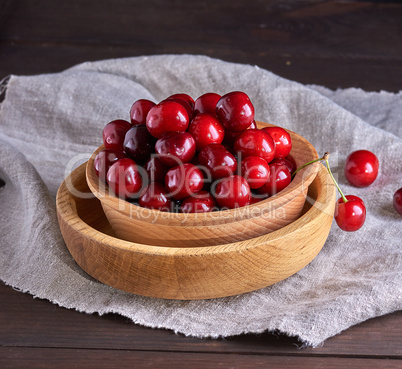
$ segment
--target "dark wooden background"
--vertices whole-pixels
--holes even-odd
[[[57,72],[81,62],[111,58],[168,53],[202,54],[228,61],[258,65],[287,78],[307,84],[319,84],[332,88],[358,87],[372,91],[386,90],[395,92],[402,89],[402,1],[320,1],[312,0],[254,1],[234,0],[190,1],[68,0],[64,1],[38,0],[0,0],[0,79],[10,74],[31,74]],[[240,336],[217,340],[202,340],[176,335],[169,331],[139,327],[116,315],[99,316],[83,314],[62,308],[0,284],[0,368],[186,368],[258,368],[402,368],[402,311],[370,320],[354,327],[326,341],[323,347],[300,349],[297,339],[271,333]]]

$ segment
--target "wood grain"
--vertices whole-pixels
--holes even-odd
[[[303,208],[308,187],[315,177],[320,164],[315,163],[299,171],[290,184],[276,195],[252,205],[245,207],[216,212],[183,214],[179,213],[162,212],[157,210],[147,209],[117,198],[106,184],[100,181],[94,169],[94,160],[98,152],[102,150],[103,145],[96,150],[88,161],[86,169],[86,178],[90,189],[101,202],[103,209],[110,224],[118,237],[128,241],[142,243],[149,245],[175,247],[194,247],[218,245],[247,240],[279,229],[291,223],[299,217]],[[294,132],[289,131],[292,139],[292,149],[290,154],[295,160],[297,167],[318,158],[315,148],[304,138]],[[257,122],[260,128],[269,125],[265,123]]]
[[[59,307],[45,300],[34,299],[28,294],[23,294],[0,283],[0,347],[40,347],[56,348],[153,351],[219,353],[225,354],[284,355],[300,356],[302,366],[304,356],[324,356],[402,359],[402,346],[399,339],[402,335],[402,312],[398,312],[366,321],[350,328],[338,335],[328,339],[322,347],[300,349],[300,342],[296,339],[279,333],[267,332],[260,334],[247,334],[217,339],[199,339],[182,335],[163,329],[153,329],[133,324],[124,317],[113,314],[100,316],[96,314],[85,314]]]
[[[175,299],[202,299],[228,296],[255,290],[275,283],[297,272],[311,261],[321,249],[328,235],[331,225],[335,201],[335,189],[325,168],[321,166],[319,173],[309,189],[309,198],[313,205],[305,214],[291,224],[274,232],[255,238],[235,243],[206,247],[183,248],[169,247],[159,247],[129,242],[106,235],[112,233],[102,213],[97,199],[84,199],[80,196],[73,196],[69,189],[86,193],[85,184],[84,164],[73,172],[60,187],[57,198],[58,217],[62,233],[70,252],[79,265],[90,275],[102,282],[122,290],[146,296]]]

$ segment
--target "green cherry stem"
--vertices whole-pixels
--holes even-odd
[[[342,198],[344,203],[348,202],[348,201],[340,188],[332,173],[330,168],[328,159],[330,154],[327,151],[324,155],[324,160],[326,164],[328,172],[332,179],[340,194]]]
[[[294,173],[292,175],[292,179],[296,174],[297,172],[309,165],[316,162],[320,162],[325,161],[328,172],[330,176],[338,190],[342,198],[344,203],[348,202],[348,201],[344,195],[333,175],[330,168],[328,159],[330,154],[331,153],[326,152],[323,156],[324,157],[319,158],[304,164],[300,167],[296,169]]]

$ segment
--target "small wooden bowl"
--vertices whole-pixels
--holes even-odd
[[[81,268],[94,278],[108,285],[128,292],[146,296],[170,299],[205,299],[229,296],[256,290],[273,284],[293,275],[313,260],[326,241],[332,222],[335,203],[335,188],[325,168],[321,165],[317,176],[310,186],[302,216],[290,224],[278,230],[262,236],[235,243],[206,247],[179,248],[175,247],[161,247],[129,242],[115,237],[114,233],[103,212],[99,200],[90,192],[85,179],[85,163],[67,177],[59,188],[56,201],[58,218],[62,234],[71,254]]]
[[[89,187],[94,194],[101,202],[105,214],[117,236],[122,239],[149,245],[175,247],[191,247],[208,246],[245,240],[263,235],[281,228],[297,219],[300,215],[303,208],[308,187],[314,179],[320,164],[315,163],[301,170],[287,187],[276,195],[252,205],[235,209],[206,213],[188,214],[163,212],[156,210],[147,209],[118,198],[111,191],[97,176],[94,169],[94,159],[103,146],[101,146],[93,154],[87,163],[86,176]],[[315,148],[305,139],[296,133],[289,131],[292,139],[292,149],[291,154],[298,167],[305,163],[318,158]],[[257,122],[260,128],[269,125],[261,122]]]

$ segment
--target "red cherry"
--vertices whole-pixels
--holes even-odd
[[[402,188],[400,188],[394,193],[393,200],[393,205],[397,212],[401,215],[402,215]]]
[[[268,164],[274,159],[275,153],[275,145],[273,140],[270,135],[263,131],[258,129],[251,129],[243,132],[237,137],[234,144],[234,148],[235,152],[240,153],[241,157],[244,158],[248,156],[257,156],[262,157]]]
[[[153,181],[164,183],[165,176],[169,168],[163,164],[159,157],[156,155],[152,155],[145,164],[144,168],[148,176],[150,182],[155,182]]]
[[[251,196],[250,188],[246,180],[242,177],[238,175],[234,175],[232,176],[223,178],[217,181],[214,189],[215,197],[216,201],[221,208],[226,208],[231,209],[233,208],[245,206],[249,204]]]
[[[225,135],[222,144],[230,148],[233,148],[234,143],[236,139],[243,131],[237,132],[233,132],[229,130],[225,130]],[[255,121],[254,120],[251,124],[246,130],[251,129],[257,129],[257,125]]]
[[[297,166],[294,160],[291,156],[287,156],[286,158],[281,158],[275,159],[270,163],[276,163],[280,165],[285,165],[289,170],[292,175],[297,168]]]
[[[194,165],[190,163],[184,163],[184,164],[171,168],[167,173],[165,177],[165,186],[168,191],[170,196],[175,200],[181,200],[189,196],[192,196],[202,190],[204,182],[203,175],[200,169]]]
[[[94,160],[94,168],[97,175],[101,180],[106,181],[107,172],[112,165],[118,160],[126,157],[126,155],[123,151],[109,150],[106,149],[99,152],[96,156]]]
[[[216,143],[220,144],[223,140],[225,133],[225,131],[219,120],[216,117],[206,113],[200,113],[192,120],[187,131],[192,134],[195,140],[196,144],[197,151],[199,151],[205,146],[212,143]]]
[[[149,100],[145,99],[141,99],[134,102],[130,110],[130,118],[131,122],[134,126],[141,125],[145,125],[146,123],[146,118],[148,113],[152,107],[156,105],[155,103]]]
[[[169,211],[171,208],[171,201],[168,196],[165,189],[164,185],[160,183],[156,182],[151,182],[142,193],[139,199],[139,205],[146,208],[155,209],[163,211]]]
[[[147,128],[151,135],[159,139],[164,133],[172,131],[184,131],[188,128],[189,122],[189,117],[187,112],[185,108],[180,104],[174,101],[163,101],[151,108],[147,116],[146,120],[146,124]]]
[[[109,169],[107,173],[107,182],[109,186],[118,197],[125,199],[133,198],[138,194],[141,189],[142,185],[142,178],[137,166],[135,162],[131,159],[127,158],[123,158],[115,162]]]
[[[147,131],[146,126],[142,125],[137,126],[133,126],[126,133],[123,145],[124,150],[129,157],[138,163],[144,163],[150,156],[154,151],[156,139]]]
[[[193,158],[195,154],[196,150],[196,145],[195,141],[193,137],[190,133],[186,132],[167,132],[156,142],[155,146],[155,150],[163,164],[169,167],[176,166],[182,163],[190,162]]]
[[[292,147],[292,143],[290,135],[286,130],[280,127],[276,126],[274,127],[266,127],[262,129],[264,131],[269,134],[272,138],[275,144],[275,158],[285,158],[290,152]]]
[[[193,110],[195,103],[193,99],[190,95],[183,93],[178,93],[176,94],[171,95],[165,100],[170,100],[174,101],[177,100],[181,100],[187,103]]]
[[[273,196],[281,191],[289,185],[291,181],[291,175],[289,169],[284,165],[276,163],[269,164],[270,171],[270,175],[268,181],[260,188],[258,192],[268,194],[269,196]]]
[[[103,137],[103,141],[105,149],[115,150],[119,151],[123,151],[123,145],[125,137],[126,132],[132,127],[131,123],[124,120],[115,120],[110,122],[104,127],[102,135]]]
[[[219,144],[209,144],[203,148],[200,152],[198,156],[198,161],[201,166],[205,167],[210,174],[213,179],[216,179],[229,176],[234,174],[236,170],[237,166],[237,162],[235,158],[223,145]]]
[[[335,219],[337,224],[342,230],[350,232],[356,231],[362,227],[365,221],[366,215],[366,209],[363,200],[356,196],[352,195],[345,196],[348,201],[344,202],[342,197],[337,201],[335,209]]]
[[[225,128],[235,132],[245,130],[253,122],[254,118],[254,107],[249,98],[244,92],[237,91],[233,91],[221,97],[218,102],[216,106],[216,114],[222,123]]]
[[[216,203],[214,198],[209,192],[205,191],[201,191],[193,196],[188,197],[183,200],[181,206],[181,213],[200,213],[209,212],[213,211],[216,207]]]
[[[349,183],[357,187],[364,187],[368,186],[374,182],[378,174],[379,164],[378,158],[371,152],[367,150],[359,150],[351,153],[347,158],[344,172],[347,179]]]
[[[242,160],[241,165],[241,173],[248,183],[251,189],[255,189],[260,187],[264,185],[267,181],[269,177],[270,173],[270,168],[266,161],[260,157],[254,156],[249,156]]]
[[[207,113],[215,116],[216,114],[215,110],[216,108],[217,103],[221,97],[221,95],[214,93],[206,93],[197,98],[194,105],[194,115],[196,115],[202,113]]]

